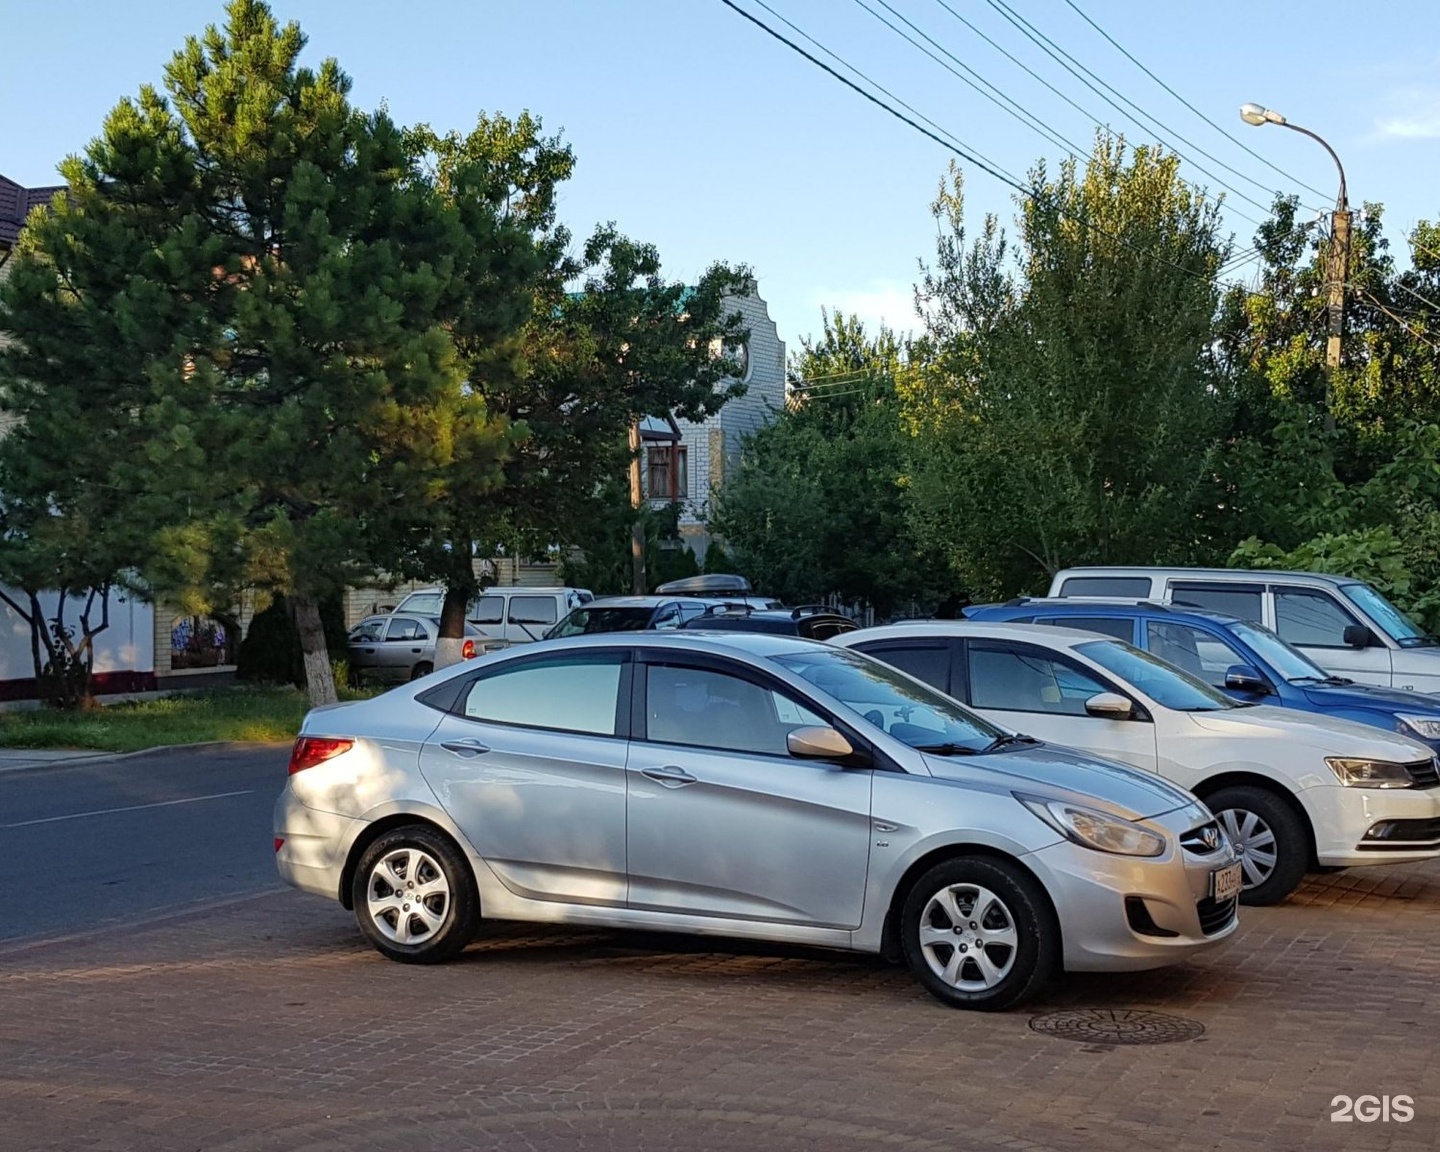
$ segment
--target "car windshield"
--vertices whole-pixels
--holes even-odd
[[[430,616],[437,616],[441,613],[444,598],[442,593],[416,593],[405,598],[396,610],[406,612]]]
[[[545,634],[545,639],[550,639],[587,634],[646,630],[653,614],[653,609],[645,606],[592,606],[575,609]]]
[[[1119,641],[1098,641],[1077,645],[1075,651],[1096,663],[1166,708],[1186,712],[1218,711],[1241,706],[1212,687],[1152,655]]]
[[[1332,677],[1301,652],[1286,642],[1270,629],[1248,622],[1236,622],[1227,626],[1229,631],[1248,646],[1281,677],[1289,682],[1322,681]]]
[[[850,708],[903,743],[919,749],[954,754],[991,750],[996,740],[1005,736],[1004,731],[965,709],[961,705],[880,662],[855,651],[839,648],[818,648],[814,651],[774,657],[776,663],[810,683],[815,689]]]
[[[1342,586],[1340,591],[1365,612],[1388,635],[1402,647],[1432,646],[1440,642],[1437,638],[1428,635],[1380,593],[1370,586],[1356,583]]]

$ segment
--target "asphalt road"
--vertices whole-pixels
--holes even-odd
[[[160,751],[130,758],[0,773],[0,850],[8,885],[7,915],[0,917],[0,946],[34,938],[69,934],[180,911],[278,887],[273,858],[271,811],[284,782],[288,748],[235,746]]]

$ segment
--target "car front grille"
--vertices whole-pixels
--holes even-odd
[[[1440,767],[1434,757],[1429,760],[1406,764],[1405,766],[1417,788],[1430,788],[1440,786]]]
[[[1210,822],[1190,830],[1180,836],[1180,842],[1185,851],[1195,855],[1209,855],[1221,850],[1225,846],[1226,840],[1216,821]]]
[[[1233,897],[1222,902],[1208,897],[1197,902],[1197,911],[1202,932],[1207,936],[1214,935],[1227,928],[1236,916],[1238,899]]]

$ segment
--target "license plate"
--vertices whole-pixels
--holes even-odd
[[[1241,865],[1236,863],[1228,867],[1212,872],[1210,878],[1210,895],[1215,900],[1221,902],[1237,897],[1241,891],[1243,883],[1243,874]]]

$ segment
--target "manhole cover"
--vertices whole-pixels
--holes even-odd
[[[1193,1040],[1204,1034],[1204,1026],[1196,1021],[1155,1012],[1136,1010],[1091,1009],[1056,1012],[1033,1017],[1030,1022],[1030,1029],[1042,1034],[1068,1040],[1111,1045],[1153,1045]]]

